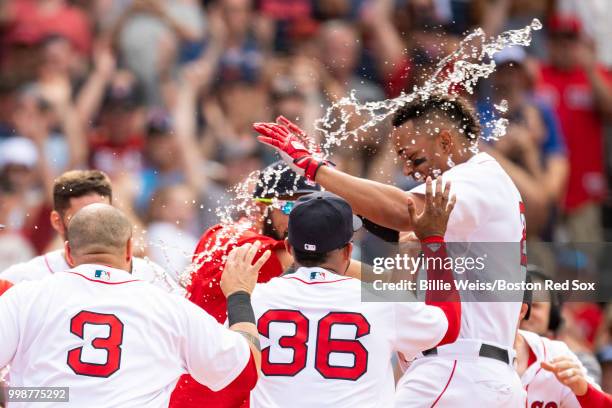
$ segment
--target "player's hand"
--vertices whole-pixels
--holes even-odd
[[[256,123],[252,126],[260,134],[257,138],[260,142],[271,146],[277,150],[285,162],[298,174],[305,177],[309,180],[314,181],[318,170],[321,166],[332,164],[328,161],[322,160],[321,155],[302,130],[296,125],[282,116],[276,119],[278,123]]]
[[[417,216],[415,204],[411,199],[408,204],[408,210],[411,224],[416,235],[420,240],[433,236],[437,236],[444,237],[450,215],[456,202],[456,196],[450,196],[450,189],[451,183],[447,182],[442,187],[442,179],[438,178],[434,195],[431,176],[426,178],[426,186],[425,205],[422,213]]]
[[[244,291],[251,294],[257,282],[258,272],[263,265],[271,256],[270,249],[263,253],[259,259],[253,264],[253,261],[261,246],[259,240],[253,244],[247,244],[234,248],[228,255],[222,275],[220,283],[222,291],[227,298],[233,293],[240,291]]]
[[[543,361],[540,366],[545,370],[553,373],[559,382],[570,388],[575,395],[580,396],[584,395],[587,391],[588,387],[588,383],[585,376],[585,370],[575,358],[568,356],[563,356],[552,359],[550,362]]]

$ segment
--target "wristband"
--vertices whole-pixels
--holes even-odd
[[[445,242],[443,236],[435,235],[431,235],[421,240],[421,243],[427,244],[432,243],[443,243]]]
[[[244,291],[238,291],[231,294],[227,299],[227,305],[228,323],[230,327],[234,324],[244,322],[255,324],[255,315],[250,300],[250,294]]]

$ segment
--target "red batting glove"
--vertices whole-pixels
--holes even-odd
[[[276,120],[282,123],[256,123],[252,126],[261,135],[257,137],[259,141],[275,148],[279,153],[284,161],[297,173],[312,181],[315,181],[316,173],[321,166],[333,164],[330,161],[320,159],[321,153],[313,147],[308,148],[305,144],[307,137],[301,129],[285,118],[281,116]]]

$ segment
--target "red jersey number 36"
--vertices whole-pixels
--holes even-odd
[[[370,324],[362,314],[346,312],[331,312],[319,320],[317,332],[312,335],[316,340],[316,347],[312,350],[308,350],[307,342],[310,336],[308,319],[299,310],[285,310],[273,309],[266,312],[258,319],[258,331],[264,337],[271,338],[270,327],[272,323],[289,323],[295,326],[295,334],[282,336],[278,340],[278,347],[292,350],[294,359],[290,362],[278,363],[270,361],[270,346],[262,349],[262,372],[269,376],[294,376],[306,367],[307,352],[315,352],[315,360],[314,367],[323,378],[357,381],[367,370],[368,351],[358,339],[370,333]],[[355,339],[332,339],[332,329],[333,325],[347,325],[354,326],[356,330]],[[331,364],[329,355],[333,353],[343,353],[353,355],[355,363],[351,366],[339,366]]]

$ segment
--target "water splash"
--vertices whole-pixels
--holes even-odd
[[[531,41],[532,31],[542,29],[540,20],[534,19],[531,24],[521,29],[507,31],[493,38],[487,38],[482,29],[477,29],[466,37],[460,44],[457,50],[438,62],[435,71],[422,86],[414,88],[411,93],[403,93],[395,98],[374,102],[360,103],[354,90],[327,108],[323,117],[315,121],[315,128],[322,133],[323,139],[320,145],[322,159],[328,157],[333,146],[339,146],[348,139],[358,140],[369,131],[374,129],[402,106],[418,98],[425,100],[433,94],[448,94],[450,90],[460,88],[472,95],[478,80],[486,78],[496,70],[493,56],[504,48],[515,45],[528,46]],[[245,232],[254,228],[264,215],[252,198],[252,193],[259,180],[279,180],[283,170],[269,169],[252,172],[244,181],[229,191],[233,197],[228,205],[216,208],[215,212],[220,221],[219,230],[212,241],[207,242],[188,267],[180,274],[179,283],[184,287],[188,287],[194,274],[205,262],[225,262],[227,248],[234,245]],[[508,121],[502,118],[492,122],[492,139],[496,140],[504,135]],[[275,183],[263,193],[273,195]],[[477,143],[468,148],[475,154],[478,150]],[[313,138],[308,140],[309,147],[314,150],[315,146]],[[355,119],[359,125],[351,129],[350,125]],[[278,207],[277,200],[273,200],[271,207]],[[498,110],[503,112],[504,106],[503,101]],[[455,165],[449,156],[449,165]]]
[[[415,87],[411,93],[403,93],[398,97],[381,101],[359,103],[354,90],[327,108],[324,116],[315,122],[315,128],[323,134],[322,148],[327,156],[331,147],[340,145],[348,139],[358,140],[371,129],[378,125],[404,105],[418,98],[425,100],[435,94],[447,94],[458,87],[472,95],[478,81],[491,75],[495,70],[494,55],[509,46],[528,46],[531,42],[533,30],[541,30],[542,25],[538,19],[534,19],[531,24],[521,29],[506,31],[493,38],[488,38],[482,29],[477,29],[462,40],[457,50],[439,61],[433,74],[419,87]],[[505,132],[504,127],[507,123],[500,120],[495,126],[495,137],[500,138]],[[358,126],[351,128],[350,124],[354,121],[359,122]]]

